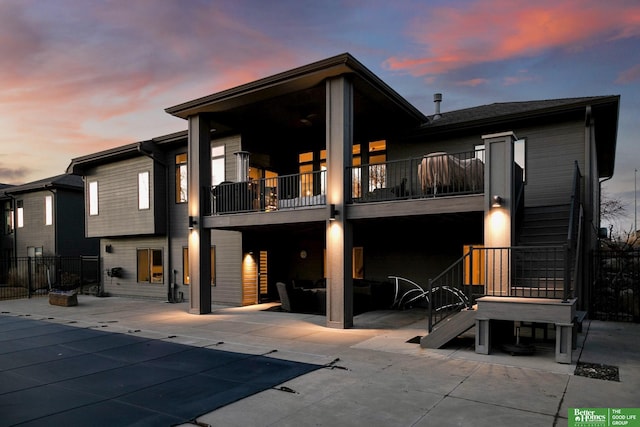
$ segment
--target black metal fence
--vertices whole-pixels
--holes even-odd
[[[36,257],[22,257],[7,259],[0,259],[0,299],[26,298],[44,295],[48,295],[50,290],[67,290],[78,289],[81,293],[93,287],[97,293],[101,284],[101,277],[100,258],[96,256],[65,257],[55,256],[51,257],[43,256]]]
[[[640,322],[640,250],[615,251],[611,250],[600,250],[594,252],[592,259],[592,285],[590,302],[589,317],[598,320],[604,320],[634,322]]]

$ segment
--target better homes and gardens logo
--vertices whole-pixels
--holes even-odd
[[[570,408],[568,412],[568,427],[606,427],[615,426],[640,427],[640,408]]]

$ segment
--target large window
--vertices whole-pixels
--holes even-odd
[[[145,210],[150,208],[150,195],[149,172],[147,171],[138,174],[138,205],[139,210]]]
[[[148,249],[137,249],[137,282],[164,283],[163,272],[163,255],[161,249]]]
[[[183,247],[183,285],[190,285],[189,264],[189,254],[188,247]],[[210,257],[211,255],[211,286],[216,286],[216,245],[211,246]]]
[[[19,229],[20,228],[24,227],[24,210],[23,201],[21,200],[17,200],[16,203],[16,213],[17,211],[16,225]]]
[[[212,185],[217,185],[224,181],[225,181],[225,146],[217,146],[211,148]]]
[[[188,201],[188,177],[187,172],[188,168],[187,163],[187,153],[183,153],[176,155],[175,160],[175,179],[176,203],[184,203]]]
[[[98,202],[99,204],[98,195],[98,181],[90,181],[89,184],[89,215],[93,216],[98,215],[99,210],[98,209]]]
[[[53,202],[52,197],[51,195],[47,195],[46,197],[45,195],[45,225],[52,225],[53,223]]]

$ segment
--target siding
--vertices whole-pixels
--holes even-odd
[[[87,207],[89,202],[88,188],[89,182],[98,181],[98,215],[93,216],[87,215],[87,237],[106,237],[136,235],[146,235],[164,233],[165,229],[165,214],[164,167],[157,165],[148,157],[140,157],[98,167],[88,172],[85,179]],[[138,172],[149,171],[150,175],[150,209],[144,210],[138,210]]]
[[[15,225],[16,223],[15,235],[17,247],[17,251],[16,256],[21,257],[27,256],[27,247],[43,247],[43,255],[50,256],[56,254],[55,237],[55,231],[56,217],[52,225],[45,225],[45,197],[54,195],[49,191],[39,191],[30,193],[20,194],[15,196],[16,201],[23,200],[24,216],[24,226],[17,229],[17,208]]]
[[[103,259],[103,281],[105,291],[114,296],[130,296],[159,299],[166,299],[170,273],[168,262],[166,246],[166,239],[159,237],[151,237],[147,238],[133,238],[101,239],[101,255]],[[164,272],[163,283],[137,283],[137,252],[138,248],[162,249],[163,253],[163,262]],[[106,272],[113,267],[122,267],[122,277],[109,277]],[[105,250],[106,245],[111,245],[111,253]]]

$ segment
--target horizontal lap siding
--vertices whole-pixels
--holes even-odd
[[[566,204],[570,202],[574,169],[574,162],[578,161],[580,167],[584,172],[584,162],[585,154],[584,141],[585,129],[583,123],[577,121],[550,126],[541,126],[534,129],[524,129],[518,133],[519,138],[525,137],[527,141],[527,167],[526,172],[527,184],[525,190],[525,206],[536,206]]]
[[[212,233],[212,243],[216,248],[216,285],[212,290],[212,302],[217,303],[235,305],[242,305],[242,274],[241,270],[242,258],[242,236],[240,232],[214,230]]]
[[[85,181],[86,208],[89,213],[89,196],[88,187],[90,182],[98,181],[98,215],[92,216],[87,214],[87,233],[89,237],[119,236],[149,234],[153,234],[164,227],[164,213],[156,212],[158,204],[156,197],[161,197],[164,193],[154,193],[154,184],[164,188],[164,180],[157,182],[159,173],[154,173],[153,161],[147,157],[139,157],[128,160],[101,166],[87,173]],[[150,194],[150,209],[138,210],[138,173],[148,171],[151,189]],[[154,217],[157,213],[159,218]]]
[[[101,250],[104,271],[103,278],[105,291],[114,296],[130,296],[159,299],[167,299],[168,282],[170,278],[166,246],[166,239],[150,237],[151,238],[136,238],[102,239]],[[137,283],[137,248],[144,249],[161,249],[163,253],[164,278],[163,283]],[[109,277],[105,272],[114,267],[122,267],[122,277]],[[107,253],[105,249],[105,245],[111,245],[111,252]]]
[[[27,247],[42,247],[44,256],[55,255],[55,225],[45,225],[45,196],[53,194],[48,191],[43,191],[17,195],[15,197],[17,201],[23,200],[23,210],[24,226],[20,228],[16,228],[15,234],[17,250],[16,255],[20,257],[27,257]]]

